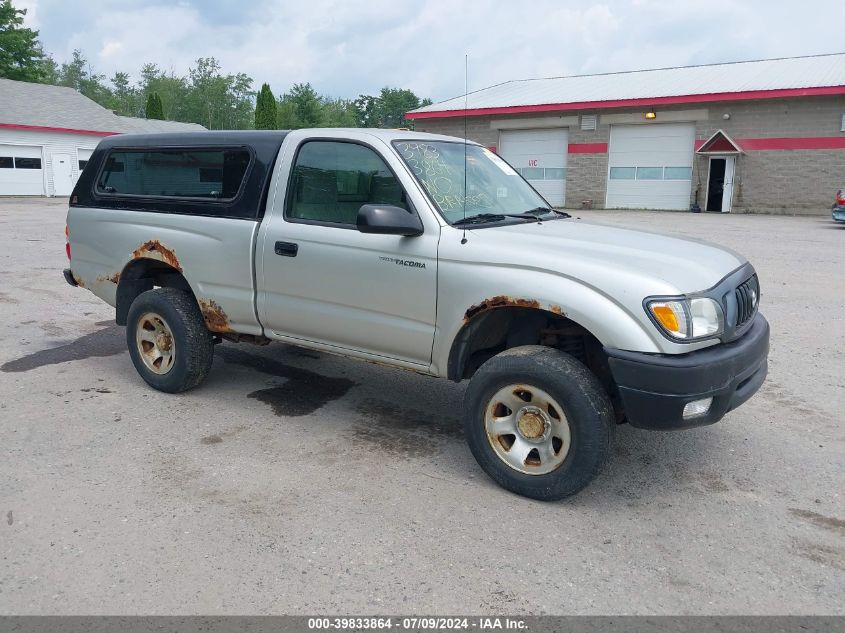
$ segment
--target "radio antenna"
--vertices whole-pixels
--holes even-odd
[[[465,89],[464,128],[464,185],[463,208],[463,232],[461,244],[467,244],[466,231],[466,218],[467,196],[468,192],[467,187],[467,133],[468,125],[467,121],[468,115],[468,54],[465,54]]]

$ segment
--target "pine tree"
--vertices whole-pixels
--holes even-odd
[[[276,129],[276,100],[268,84],[264,83],[257,96],[255,111],[255,129]]]
[[[155,119],[162,120],[164,119],[163,106],[160,96],[155,92],[148,93],[145,109],[145,115],[147,119]]]

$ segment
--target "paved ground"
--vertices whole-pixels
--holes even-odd
[[[0,200],[0,525],[0,613],[76,614],[309,613],[710,613],[845,614],[845,229],[820,218],[589,212],[582,216],[706,238],[745,253],[758,267],[764,290],[763,308],[774,328],[770,378],[758,396],[717,426],[664,435],[620,426],[611,466],[593,486],[572,500],[546,505],[514,496],[493,485],[474,463],[458,428],[463,386],[283,346],[219,348],[213,374],[202,388],[176,397],[147,389],[132,367],[111,310],[87,292],[64,284],[63,202]]]

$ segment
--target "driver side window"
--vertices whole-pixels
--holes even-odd
[[[408,209],[404,189],[379,155],[368,147],[353,143],[333,141],[307,141],[300,148],[293,168],[285,215],[288,220],[312,221],[351,226],[356,224],[358,211],[362,205],[372,203],[393,205]]]

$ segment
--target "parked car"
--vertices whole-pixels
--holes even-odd
[[[836,198],[832,208],[832,217],[834,221],[845,222],[845,188],[839,189],[836,194]]]
[[[174,393],[198,386],[210,372],[215,344],[224,341],[263,343],[279,341],[457,381],[469,379],[462,410],[463,429],[475,459],[492,478],[510,491],[548,501],[577,493],[596,477],[608,459],[615,425],[623,421],[645,429],[681,429],[714,423],[753,395],[766,378],[770,328],[758,309],[761,289],[753,266],[738,254],[706,243],[583,221],[551,207],[511,166],[486,148],[455,138],[401,130],[315,130],[116,136],[100,141],[72,194],[68,216],[68,283],[88,289],[116,309],[116,323],[125,325],[129,354],[138,373],[154,389]]]

